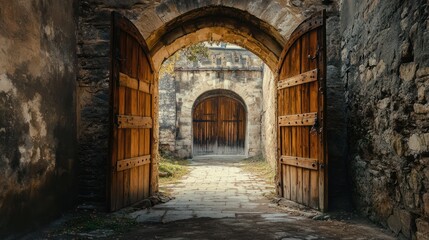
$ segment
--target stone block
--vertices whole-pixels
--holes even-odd
[[[377,65],[377,61],[375,57],[375,56],[371,58],[370,58],[368,62],[369,66],[373,67]]]
[[[426,219],[422,218],[420,218],[416,220],[416,230],[417,228],[416,234],[417,240],[429,240],[429,221],[426,217]]]
[[[423,200],[423,211],[426,217],[429,217],[429,193],[425,193],[422,198]]]
[[[415,230],[415,218],[413,214],[408,211],[404,210],[400,210],[400,214],[401,230],[402,234],[408,238],[411,238],[412,234]]]
[[[411,62],[413,59],[413,53],[411,44],[408,39],[407,41],[404,41],[401,46],[401,58],[402,62],[407,63],[407,62]]]
[[[424,86],[420,86],[418,89],[418,100],[419,102],[423,102],[426,98],[426,87]],[[414,109],[416,109],[415,106]]]
[[[399,234],[402,228],[401,220],[399,212],[395,208],[394,214],[393,214],[388,218],[387,222],[388,226],[395,234]]]
[[[405,81],[410,81],[414,79],[416,75],[417,64],[415,62],[411,62],[409,63],[405,63],[401,64],[400,69],[400,78]]]
[[[423,137],[418,134],[414,134],[409,138],[408,143],[408,147],[412,150],[417,152],[421,152],[426,150],[427,148],[427,146]]]
[[[429,104],[425,104],[425,105],[417,103],[415,105],[414,103],[413,109],[414,107],[414,112],[418,113],[419,114],[424,114],[429,113]]]
[[[421,67],[423,68],[419,68],[416,74],[417,78],[421,78],[427,76],[429,76],[429,67]]]

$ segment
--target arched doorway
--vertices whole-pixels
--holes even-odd
[[[321,88],[313,87],[315,93],[310,95],[314,105],[323,108],[322,100],[327,90],[321,86],[326,79],[326,61],[323,57],[326,51],[323,31],[325,24],[318,20],[310,21],[293,35],[293,30],[310,14],[325,8],[322,4],[314,5],[313,11],[304,13],[300,7],[293,6],[282,0],[276,1],[242,1],[232,4],[215,1],[191,2],[176,1],[137,3],[96,2],[82,4],[82,16],[80,27],[80,49],[84,52],[81,63],[80,78],[83,82],[78,96],[81,114],[79,137],[81,146],[79,156],[84,179],[80,187],[91,198],[95,188],[97,196],[104,200],[106,195],[110,210],[115,210],[141,199],[143,186],[134,168],[141,168],[141,164],[149,166],[149,175],[143,174],[144,179],[149,179],[149,195],[158,192],[158,162],[157,157],[158,143],[158,82],[157,75],[162,62],[178,50],[191,44],[204,41],[225,41],[244,47],[259,56],[272,71],[275,79],[269,84],[267,96],[271,96],[272,107],[281,98],[283,103],[271,108],[272,118],[269,137],[274,142],[269,149],[275,158],[277,169],[282,169],[284,165],[296,165],[303,166],[309,163],[317,165],[318,176],[315,180],[314,199],[320,201],[318,209],[326,209],[326,201],[319,200],[326,194],[327,164],[323,115],[326,109],[318,109],[316,115],[307,116],[302,108],[285,108],[307,96],[300,94],[301,86],[291,88],[293,82],[299,85],[310,84],[304,72],[294,70],[300,68],[300,59],[307,59],[317,62],[317,77],[310,80],[315,87],[320,83]],[[303,156],[308,151],[301,151],[302,142],[308,143],[295,130],[303,127],[292,125],[301,122],[307,128],[313,129],[308,124],[313,123],[317,140],[323,147],[313,148],[317,151],[317,159]],[[307,192],[308,188],[300,180],[291,183],[291,179],[298,179],[303,176],[299,170],[295,176],[290,171],[284,170],[277,175],[279,195],[284,196],[288,189],[292,191]],[[121,103],[117,99],[131,99],[135,93],[131,89],[149,94],[147,108],[143,110],[152,112],[150,122],[146,114],[139,114],[142,110],[133,106],[134,101],[125,105],[125,116],[121,116]],[[138,69],[140,65],[140,56],[135,56],[132,48],[143,48],[151,66],[147,76],[136,74],[137,69],[121,69],[123,64],[136,61]],[[131,147],[136,141],[139,148],[148,141],[137,141],[136,128],[144,128],[149,134],[149,152],[146,156]],[[128,17],[118,25],[111,27],[107,16],[113,9]],[[301,37],[316,25],[321,35],[314,42]],[[121,145],[119,130],[124,132],[125,156],[121,158],[119,153],[112,147]],[[88,114],[86,109],[99,104],[103,110]],[[121,197],[124,203],[114,207],[111,201]],[[106,132],[109,125],[111,130],[109,149],[107,142],[108,138]],[[93,171],[97,171],[100,178],[93,182]],[[117,87],[125,87],[125,98],[121,96],[121,91]],[[108,124],[106,114],[109,106],[111,119]],[[292,151],[283,151],[288,146]],[[110,74],[110,84],[106,81]],[[103,171],[107,161],[107,171]],[[305,48],[303,42],[310,44]],[[94,125],[101,126],[94,129]],[[280,156],[287,153],[291,155]],[[123,121],[121,126],[119,120]]]
[[[325,91],[324,82],[326,78],[325,35],[325,14],[321,12],[305,21],[294,31],[276,62],[277,66],[266,57],[260,56],[273,69],[277,69],[276,74],[277,107],[276,111],[277,145],[272,147],[271,151],[277,151],[277,192],[282,197],[322,210],[327,209],[327,167],[326,169],[327,157],[324,121],[325,105]],[[115,210],[136,202],[158,190],[158,167],[157,163],[158,137],[158,84],[156,63],[159,50],[151,50],[135,25],[127,19],[117,14],[113,14],[111,89],[111,128],[110,173],[108,189],[111,210]],[[209,106],[218,106],[208,100],[202,107],[201,114],[216,114]],[[213,136],[214,132],[201,138],[208,144],[214,145],[216,140]],[[145,104],[140,104],[140,92],[146,93]],[[142,140],[140,134],[143,127],[148,132]],[[205,40],[206,39],[189,39],[190,43]],[[149,172],[141,170],[142,166],[148,166]],[[301,104],[314,107],[309,109]],[[166,56],[175,52],[174,48]],[[221,146],[230,147],[227,143]],[[148,151],[139,152],[143,148]],[[314,69],[306,72],[307,68]],[[218,119],[204,119],[214,121]],[[210,131],[205,127],[203,131]],[[120,110],[123,105],[124,111]]]
[[[246,128],[246,114],[245,105],[242,99],[236,94],[230,91],[222,90],[213,90],[202,95],[195,101],[192,114],[193,128],[193,152],[194,156],[205,155],[245,155]]]

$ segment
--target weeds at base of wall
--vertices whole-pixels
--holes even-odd
[[[190,171],[188,166],[190,162],[188,161],[190,160],[185,160],[173,157],[173,156],[162,154],[160,154],[159,173],[159,181],[160,185],[171,184],[175,183],[178,181],[185,175]]]
[[[264,159],[262,155],[259,155],[255,156],[244,159],[241,161],[242,165],[241,167],[246,171],[262,179],[268,183],[274,185],[275,171],[265,159]]]
[[[41,235],[41,239],[82,239],[105,238],[111,238],[114,236],[119,236],[135,228],[137,224],[135,220],[119,215],[93,211],[77,211],[61,218],[60,222],[40,233]]]

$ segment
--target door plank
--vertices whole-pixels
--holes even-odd
[[[316,122],[317,116],[317,112],[305,112],[303,113],[295,114],[280,116],[278,118],[278,124],[281,126],[311,126],[315,124]],[[300,110],[298,111],[302,112],[301,107],[302,93],[304,89],[305,88],[300,88],[296,90],[299,94],[296,96],[297,100],[295,104],[299,106]]]
[[[152,123],[153,119],[150,117],[145,117],[139,116],[132,114],[134,115],[119,115],[117,116],[117,120],[118,128],[128,128],[132,129],[139,128],[152,128]],[[133,96],[132,100],[133,99],[138,102],[138,98]],[[130,91],[136,91],[134,90],[130,89],[132,90]]]
[[[309,48],[310,41],[309,40],[309,33],[306,33],[301,39],[301,44],[302,48],[301,53],[301,71],[305,73],[306,72],[310,71],[310,63],[311,59],[307,57],[310,55]],[[309,206],[310,204],[310,191],[311,187],[310,182],[310,178],[311,170],[307,169],[308,168],[303,168],[303,177],[302,175],[303,187],[302,189],[303,193],[303,204]],[[302,158],[309,158],[310,155],[309,150],[310,147],[309,138],[311,127],[302,127]],[[302,112],[306,113],[310,112],[309,101],[309,84],[304,84],[301,89],[302,91]],[[314,116],[314,120],[316,120],[317,116]],[[316,77],[317,80],[317,74]]]
[[[295,86],[300,85],[305,85],[306,83],[310,83],[317,80],[317,74],[318,70],[316,69],[312,69],[314,70],[307,71],[295,76],[280,80],[277,85],[277,89],[281,89]]]
[[[244,154],[245,132],[245,126],[246,122],[244,106],[236,99],[228,96],[220,95],[216,95],[204,99],[197,103],[193,111],[193,147],[195,155],[208,154]]]

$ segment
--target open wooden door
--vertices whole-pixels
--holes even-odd
[[[291,36],[282,53],[278,67],[277,95],[278,147],[278,194],[285,198],[323,211],[327,209],[327,153],[325,121],[326,103],[325,105],[326,54],[325,31],[325,11],[314,15],[300,24]]]
[[[116,13],[112,13],[111,43],[111,79],[110,83],[111,91],[111,124],[108,190],[109,207],[111,211],[119,209],[149,197],[151,190],[151,163],[154,158],[154,137],[152,128],[154,124],[155,116],[154,108],[156,97],[156,83],[154,78],[153,65],[145,41],[135,26],[128,19]]]

